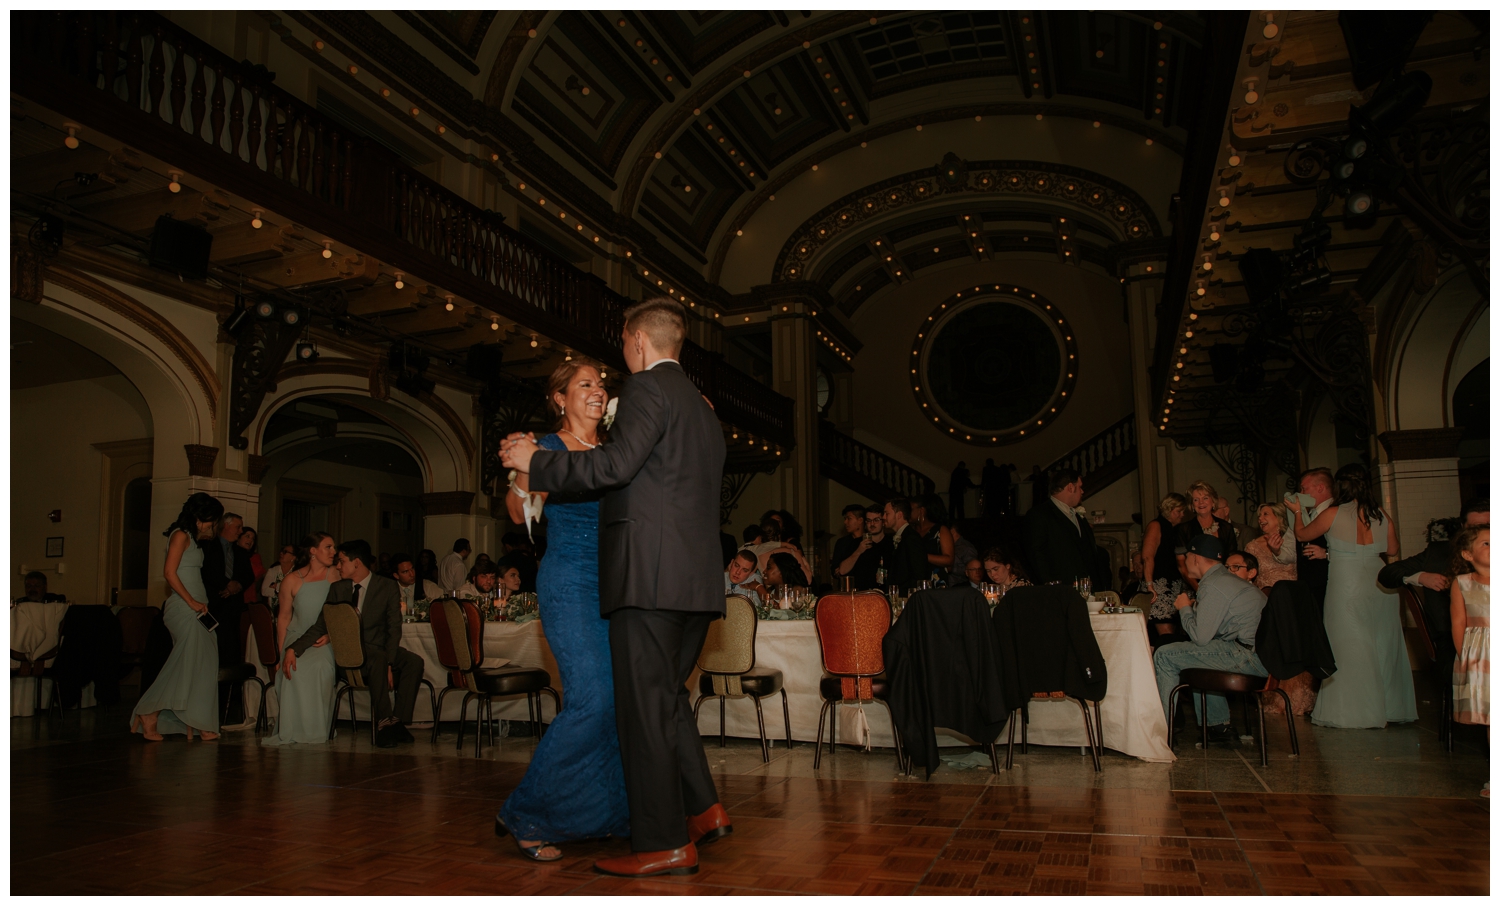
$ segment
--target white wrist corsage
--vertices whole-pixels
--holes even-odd
[[[539,522],[543,507],[543,500],[538,494],[526,492],[518,488],[515,482],[518,473],[515,469],[508,472],[509,490],[524,501],[523,506],[523,520],[526,526],[528,538],[532,538],[532,524]]]
[[[614,397],[608,400],[602,420],[603,427],[607,430],[611,427],[615,419],[618,401],[618,397]]]

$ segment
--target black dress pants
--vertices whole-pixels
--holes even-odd
[[[618,731],[631,818],[631,849],[637,853],[677,849],[688,844],[686,817],[702,813],[719,801],[692,710],[686,682],[692,672],[712,621],[720,615],[706,612],[656,611],[628,608],[610,614],[610,636]]]
[[[398,648],[395,659],[388,663],[383,652],[371,652],[362,671],[367,685],[370,690],[372,711],[377,726],[394,715],[406,726],[413,722],[414,704],[424,672],[425,664],[421,657],[403,648]],[[387,674],[388,667],[394,675],[395,685],[395,708],[393,713]]]

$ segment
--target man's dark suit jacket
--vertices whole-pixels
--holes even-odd
[[[921,582],[931,579],[931,569],[924,540],[914,525],[908,523],[901,535],[900,543],[895,543],[893,558],[888,561],[888,581],[906,591],[916,588]]]
[[[724,614],[723,574],[718,540],[720,487],[726,451],[720,422],[678,362],[666,361],[630,377],[623,386],[608,443],[584,452],[536,451],[530,463],[530,486],[533,490],[579,494],[606,491],[600,509],[600,609],[604,616],[623,608]]]
[[[361,640],[367,668],[375,665],[388,666],[395,662],[402,635],[399,586],[394,580],[380,575],[371,575],[360,603]],[[317,619],[302,636],[287,645],[300,657],[319,638],[327,632],[321,611]],[[353,581],[340,580],[330,584],[326,603],[352,603]]]
[[[1050,496],[1045,501],[1032,507],[1026,516],[1024,549],[1031,568],[1032,581],[1039,585],[1055,582],[1070,584],[1078,578],[1093,578],[1095,570],[1095,538],[1087,520],[1076,520],[1082,527],[1081,532],[1061,511]]]
[[[217,602],[230,580],[226,575],[224,553],[221,541],[217,536],[212,539],[198,542],[203,552],[202,577],[209,604]],[[233,579],[239,582],[243,589],[250,589],[256,585],[248,551],[235,544],[230,547],[234,560],[233,569]],[[243,597],[235,596],[233,600],[243,602]]]
[[[1436,661],[1441,669],[1446,669],[1456,654],[1452,639],[1449,591],[1434,591],[1422,586],[1413,589],[1418,592],[1429,632],[1436,652]],[[1379,584],[1399,591],[1405,578],[1421,572],[1430,572],[1446,575],[1451,567],[1452,548],[1450,540],[1432,541],[1424,550],[1415,556],[1396,561],[1383,567],[1378,576]]]

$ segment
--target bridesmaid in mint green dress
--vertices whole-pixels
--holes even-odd
[[[261,745],[324,744],[329,738],[336,671],[332,647],[325,642],[308,649],[288,671],[285,655],[277,669],[276,688],[279,710],[274,733],[261,741]],[[326,601],[333,573],[331,567],[337,551],[331,535],[316,531],[299,543],[293,570],[283,580],[279,589],[277,632],[278,650],[283,652],[316,622]]]
[[[1383,591],[1378,584],[1382,553],[1398,554],[1398,536],[1394,523],[1380,508],[1376,490],[1365,467],[1355,463],[1341,468],[1335,476],[1337,495],[1333,504],[1309,525],[1295,528],[1299,541],[1327,534],[1329,573],[1324,609],[1325,626],[1337,671],[1323,681],[1310,719],[1315,725],[1338,728],[1384,728],[1388,723],[1413,722],[1417,717],[1412,674],[1401,625],[1398,595]]]
[[[221,502],[201,491],[191,496],[166,534],[170,538],[164,575],[172,593],[163,608],[163,620],[173,639],[173,648],[159,675],[137,702],[131,717],[131,732],[141,732],[146,740],[161,741],[165,734],[185,734],[190,740],[196,729],[205,741],[218,738],[218,680],[219,660],[216,636],[200,623],[197,615],[207,611],[207,596],[200,573],[204,555],[195,541],[215,538],[218,521],[225,511]]]

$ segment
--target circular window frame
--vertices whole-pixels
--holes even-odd
[[[908,378],[919,413],[930,426],[946,437],[974,446],[998,447],[1020,442],[1037,435],[1060,416],[1074,395],[1079,367],[1076,334],[1058,305],[1028,288],[1003,283],[958,291],[937,305],[921,324],[912,342]],[[951,417],[926,388],[928,355],[932,341],[946,323],[962,312],[990,301],[1000,301],[1031,309],[1049,326],[1058,343],[1062,367],[1058,382],[1047,401],[1026,420],[1003,432],[978,430]]]

